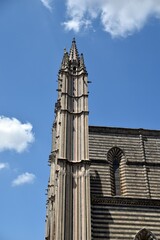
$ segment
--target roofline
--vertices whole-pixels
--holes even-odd
[[[154,130],[139,128],[130,128],[114,127],[97,126],[89,126],[89,133],[99,133],[103,134],[107,133],[114,134],[124,134],[137,135],[154,136],[160,136],[160,130]]]

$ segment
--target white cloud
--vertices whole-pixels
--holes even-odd
[[[64,25],[66,29],[70,31],[70,30],[74,30],[75,32],[79,32],[82,27],[86,29],[91,26],[91,21],[86,19],[80,21],[77,17],[77,19],[72,20],[74,19],[67,21],[69,22],[65,22],[61,25]]]
[[[4,169],[9,168],[9,164],[8,163],[4,163],[0,162],[0,170]]]
[[[86,21],[93,22],[96,18],[100,19],[102,25],[104,30],[112,35],[112,37],[125,37],[141,29],[146,23],[150,17],[160,18],[160,0],[67,0],[67,9],[68,21],[64,22],[64,25],[67,30],[73,30],[77,32],[85,26],[86,28]]]
[[[34,174],[26,172],[27,173],[24,173],[20,175],[15,179],[12,181],[12,185],[13,187],[26,184],[32,184],[34,182],[35,178],[36,178]]]
[[[51,3],[52,5],[52,0],[41,0],[42,4],[48,9],[51,11],[52,11]]]
[[[34,135],[32,131],[32,126],[30,123],[26,123],[24,124],[15,118],[10,118],[2,116],[0,116],[0,151],[9,150],[14,150],[20,153],[21,152],[22,152],[28,148],[28,145],[34,141]]]

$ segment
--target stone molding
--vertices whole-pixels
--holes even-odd
[[[101,205],[118,206],[129,206],[146,207],[155,208],[159,207],[160,209],[160,200],[154,199],[141,199],[131,198],[113,197],[100,197],[92,196],[91,201],[92,205]]]
[[[149,137],[153,136],[157,136],[160,137],[160,130],[152,130],[139,128],[139,129],[126,128],[110,127],[91,126],[89,126],[89,133],[92,134],[90,133],[106,134],[110,133],[111,134],[118,134],[127,135],[125,134],[130,135],[128,134],[132,135],[136,135],[151,136]]]

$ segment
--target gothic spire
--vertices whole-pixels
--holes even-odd
[[[68,66],[69,60],[68,51],[67,53],[66,49],[64,49],[64,53],[61,65],[61,68],[64,68]]]
[[[74,61],[78,62],[79,60],[79,56],[76,44],[75,38],[73,38],[72,43],[71,49],[70,50],[69,59],[70,61]]]

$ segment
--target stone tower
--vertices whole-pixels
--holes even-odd
[[[46,224],[46,240],[91,240],[90,202],[90,180],[89,169],[90,163],[89,159],[88,138],[88,86],[87,73],[82,53],[79,57],[75,39],[73,39],[71,48],[69,53],[65,50],[58,76],[58,97],[57,102],[55,105],[55,119],[52,131],[52,150],[49,158],[50,166],[50,175],[48,187],[47,213]]]

